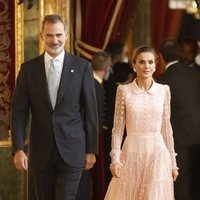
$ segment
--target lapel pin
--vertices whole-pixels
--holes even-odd
[[[73,73],[74,73],[74,69],[71,69],[70,72]]]

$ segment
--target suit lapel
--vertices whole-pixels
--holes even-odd
[[[48,85],[46,76],[45,67],[44,58],[44,54],[43,54],[39,57],[38,68],[37,75],[37,79],[38,89],[42,90],[41,91],[41,95],[42,93],[43,97],[47,103],[48,106],[52,109],[51,101],[49,95],[48,89]]]
[[[57,98],[56,105],[59,104],[59,103],[63,96],[64,95],[67,84],[70,78],[71,73],[75,72],[73,71],[73,62],[74,61],[72,56],[66,52],[65,53],[64,61],[63,66],[63,68],[61,76],[60,84],[59,86]]]

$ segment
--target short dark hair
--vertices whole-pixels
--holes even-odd
[[[63,19],[60,15],[46,15],[43,20],[42,23],[42,32],[44,28],[44,27],[47,22],[51,23],[55,23],[60,22],[63,24],[65,32],[67,28],[66,29],[66,25]]]
[[[129,77],[130,74],[133,74],[133,69],[130,64],[130,63],[121,62],[117,62],[117,63],[113,65],[113,77],[116,82],[122,83],[126,81]]]
[[[112,56],[108,53],[104,51],[99,51],[101,52],[98,52],[94,54],[93,53],[92,60],[92,66],[94,70],[101,70],[105,68],[107,66],[112,64],[111,57]]]
[[[195,55],[198,51],[198,40],[194,37],[190,36],[187,36],[183,37],[180,41],[180,47],[185,44],[187,44],[191,46],[194,53]]]
[[[113,57],[117,55],[122,54],[124,46],[125,45],[119,42],[112,42],[108,43],[108,44],[105,50],[105,51],[111,54],[112,58]]]
[[[166,63],[172,62],[173,61],[178,60],[179,56],[179,45],[177,41],[172,39],[165,39],[161,44],[160,48],[160,52],[162,55],[162,56]]]

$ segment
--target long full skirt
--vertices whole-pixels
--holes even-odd
[[[171,160],[170,155],[166,147],[161,134],[157,134],[149,135],[128,135],[126,138],[122,149],[121,158],[123,165],[121,172],[120,178],[113,177],[109,185],[105,198],[105,200],[173,200],[174,198],[173,188],[172,169]]]

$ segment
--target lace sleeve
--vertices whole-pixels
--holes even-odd
[[[169,88],[169,86],[166,86],[166,94],[164,104],[163,118],[162,121],[161,132],[163,136],[164,141],[168,150],[169,150],[171,156],[172,164],[172,168],[174,169],[178,169],[177,167],[176,160],[175,158],[177,154],[175,153],[174,148],[173,134],[171,125],[170,120],[170,104],[171,96]]]
[[[121,86],[118,86],[118,87],[116,95],[115,110],[113,126],[112,133],[111,151],[110,153],[111,159],[111,164],[120,163],[121,145],[124,131],[125,125],[125,100],[124,93]]]

